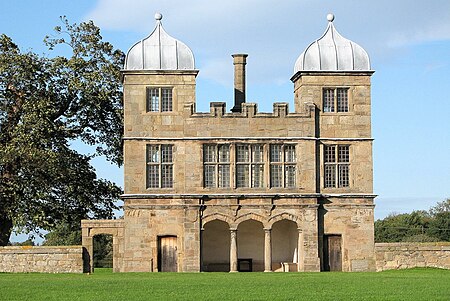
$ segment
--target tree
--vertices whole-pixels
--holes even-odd
[[[375,242],[389,242],[412,241],[422,238],[426,240],[433,240],[433,238],[425,237],[425,230],[428,226],[430,219],[428,212],[424,211],[413,211],[412,213],[398,214],[392,214],[382,220],[375,221]]]
[[[392,214],[382,220],[375,221],[375,242],[425,242],[450,241],[450,199],[438,203],[427,211],[413,211],[412,213],[398,214]]]
[[[446,211],[448,212],[440,212],[434,215],[433,219],[430,224],[429,235],[436,237],[441,241],[450,241],[450,211]]]
[[[440,202],[438,202],[435,206],[431,207],[429,211],[432,216],[434,216],[439,213],[448,212],[450,212],[450,198],[444,201]]]
[[[108,160],[120,165],[122,161],[121,135],[123,131],[122,108],[122,93],[120,79],[120,70],[124,60],[123,52],[114,48],[110,43],[102,41],[99,28],[91,21],[72,25],[62,16],[63,25],[56,27],[54,36],[44,38],[50,51],[65,46],[71,51],[70,57],[56,56],[40,56],[32,52],[21,52],[7,35],[0,35],[0,245],[6,245],[13,229],[31,232],[39,229],[51,229],[60,223],[77,224],[82,218],[111,218],[116,207],[114,203],[121,192],[120,188],[108,181],[96,177],[95,171],[89,160],[96,155],[105,155]],[[81,154],[70,147],[75,139],[97,147],[95,153],[89,155]]]
[[[94,267],[107,268],[113,268],[113,239],[112,235],[103,234],[99,234],[94,236],[93,241],[93,255]]]
[[[44,246],[61,246],[80,245],[82,242],[81,224],[69,224],[66,222],[61,222],[50,231],[50,232],[45,235],[45,239],[43,243]]]

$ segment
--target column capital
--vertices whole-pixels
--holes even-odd
[[[270,232],[272,229],[273,228],[263,228],[265,232]]]

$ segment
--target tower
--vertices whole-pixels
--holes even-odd
[[[329,22],[325,32],[320,38],[309,45],[296,61],[293,75],[295,106],[300,106],[305,102],[313,102],[316,107],[316,138],[317,176],[316,191],[321,194],[319,213],[321,219],[319,237],[321,264],[321,270],[340,269],[347,271],[364,270],[374,270],[373,209],[373,172],[371,124],[371,75],[375,72],[370,69],[369,56],[362,47],[340,35],[333,24],[334,16],[330,13],[327,17]],[[335,264],[336,256],[342,256],[345,252],[347,258]]]

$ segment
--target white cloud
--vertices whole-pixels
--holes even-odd
[[[199,0],[194,1],[170,0],[161,1],[151,0],[99,0],[96,6],[85,18],[94,20],[102,29],[139,32],[144,36],[150,32],[154,25],[153,14],[158,11],[164,14],[163,23],[168,33],[189,45],[196,55],[197,65],[203,67],[200,75],[222,83],[228,82],[230,74],[222,72],[225,64],[231,65],[231,53],[244,52],[249,54],[249,68],[254,68],[255,72],[249,75],[249,82],[274,82],[290,77],[295,60],[307,45],[322,34],[327,26],[325,17],[328,12],[334,12],[336,16],[335,25],[342,35],[356,42],[365,48],[372,57],[383,58],[405,46],[433,41],[450,39],[450,0],[432,0],[411,3],[411,0],[385,0],[371,1],[349,0],[286,0],[282,1],[268,0],[237,0],[221,1]]]

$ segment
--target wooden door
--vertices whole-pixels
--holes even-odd
[[[158,254],[158,270],[161,272],[177,272],[177,236],[165,236],[163,237],[159,237]]]
[[[342,260],[341,239],[341,235],[325,235],[324,238],[324,247],[323,251],[324,263],[324,271],[342,271]]]

